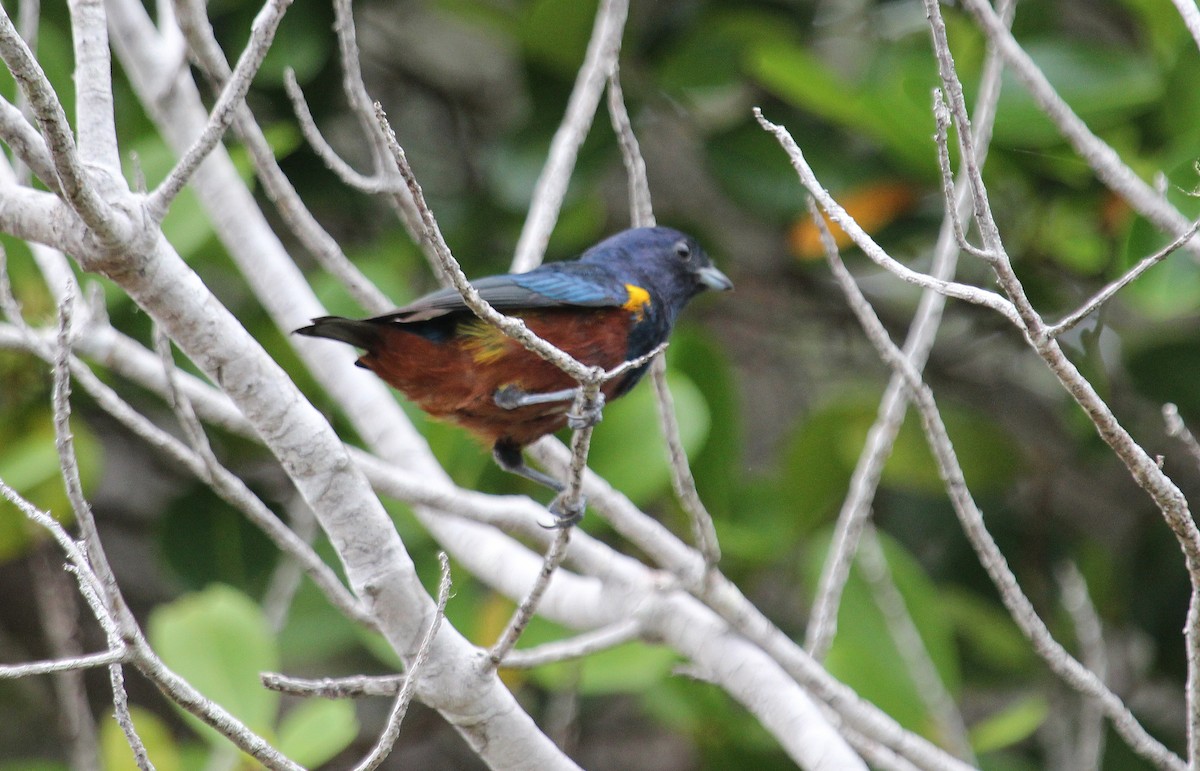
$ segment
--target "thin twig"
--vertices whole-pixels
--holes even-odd
[[[328,678],[314,679],[293,677],[276,673],[266,672],[260,674],[260,682],[268,689],[295,696],[337,699],[382,696],[396,696],[403,684],[405,675],[394,675],[374,676],[360,675],[342,678]]]
[[[1181,441],[1184,447],[1196,463],[1200,466],[1200,443],[1184,422],[1175,403],[1168,403],[1163,406],[1162,411],[1168,435]]]
[[[515,249],[511,272],[526,272],[541,263],[553,226],[557,220],[579,150],[589,130],[606,82],[619,56],[622,36],[628,12],[628,0],[600,0],[591,37],[583,63],[578,72],[564,117],[552,140],[545,164],[536,183],[529,211]]]
[[[0,665],[0,679],[18,679],[32,676],[103,667],[116,663],[127,662],[129,658],[127,650],[108,650],[102,652],[69,658],[25,663]]]
[[[974,765],[979,765],[971,747],[965,722],[933,661],[917,627],[895,582],[878,536],[873,527],[868,524],[860,545],[857,563],[887,626],[888,631],[925,707],[936,725],[936,733],[956,756]]]
[[[435,612],[429,627],[411,664],[406,670],[402,685],[387,719],[380,737],[367,756],[355,767],[355,771],[372,771],[380,765],[390,753],[400,733],[402,723],[416,690],[422,670],[432,649],[433,641],[443,620],[451,589],[451,577],[449,560],[445,552],[438,552],[441,575]]]
[[[130,223],[117,215],[95,188],[79,155],[69,122],[53,88],[41,67],[17,31],[4,8],[0,5],[0,56],[28,101],[51,157],[63,199],[98,236],[105,245],[114,246],[127,240],[132,232]]]
[[[566,554],[572,528],[559,528],[545,557],[542,568],[529,592],[516,609],[505,630],[491,650],[488,660],[491,667],[499,667],[515,645],[536,610],[541,598],[562,560]]]
[[[394,304],[350,261],[337,243],[310,212],[280,166],[273,150],[248,105],[243,103],[236,109],[233,126],[246,148],[267,194],[288,227],[325,270],[335,276],[362,307],[372,313],[382,314]],[[177,11],[181,28],[193,57],[218,92],[228,83],[232,73],[205,14],[205,6],[199,2],[180,2]]]
[[[302,134],[309,145],[326,166],[331,171],[347,186],[363,192],[373,194],[394,192],[404,187],[403,180],[398,177],[390,179],[380,172],[371,177],[356,170],[338,154],[325,138],[316,123],[303,92],[296,79],[293,71],[289,69],[285,74],[285,87]],[[378,126],[372,128],[371,133],[378,133]]]
[[[1148,453],[1128,433],[1090,383],[1068,359],[1027,296],[1006,253],[988,201],[987,191],[978,164],[974,164],[970,122],[938,0],[924,0],[940,74],[956,126],[975,203],[975,217],[985,250],[999,257],[990,263],[998,282],[1015,308],[1028,341],[1062,385],[1086,413],[1100,435],[1156,504],[1184,552],[1192,593],[1184,632],[1188,671],[1185,694],[1189,766],[1200,769],[1200,535],[1184,494]],[[1168,232],[1183,232],[1188,224],[1171,206],[1168,213],[1161,211],[1161,196],[1155,193],[1148,200],[1139,193],[1145,186],[1109,147],[1098,141],[1053,91],[1045,77],[1015,40],[987,3],[965,0],[989,39],[1034,95],[1059,129],[1093,167],[1102,180],[1122,193],[1134,208]],[[1155,747],[1141,743],[1134,748],[1155,754]],[[1096,148],[1084,135],[1104,146]],[[1151,212],[1138,207],[1150,203]],[[1200,248],[1194,239],[1188,248]]]
[[[608,109],[612,125],[617,138],[626,170],[630,208],[630,222],[633,227],[653,227],[656,223],[653,211],[646,166],[628,111],[620,81],[619,63],[614,63],[608,78]]]
[[[37,548],[29,561],[37,609],[50,653],[56,661],[79,661],[82,656],[77,601],[69,578],[64,574],[61,562],[51,558],[51,549]],[[99,769],[99,743],[81,667],[68,667],[55,672],[52,678],[58,704],[58,719],[73,769]]]
[[[56,443],[60,466],[68,497],[81,533],[88,560],[88,565],[103,589],[102,598],[114,621],[114,628],[106,630],[110,647],[115,648],[122,642],[128,644],[136,634],[136,623],[121,594],[113,572],[103,548],[90,504],[84,497],[70,425],[70,372],[71,344],[70,340],[72,295],[68,292],[59,305],[59,329],[53,365],[52,402]],[[115,714],[140,769],[152,768],[144,744],[135,729],[129,710],[122,665],[114,663],[109,668]]]
[[[1046,329],[1046,334],[1052,337],[1057,337],[1074,328],[1089,315],[1100,307],[1119,291],[1187,243],[1200,229],[1200,219],[1196,219],[1187,230],[1156,252],[1142,259],[1117,279],[1105,286],[1077,309],[1066,316],[1062,320]]]
[[[667,384],[665,357],[657,357],[651,367],[651,379],[654,387],[661,430],[667,442],[669,463],[672,483],[677,499],[687,513],[692,527],[694,544],[704,557],[706,565],[711,568],[719,562],[721,557],[720,547],[713,519],[700,497],[681,438],[679,425],[672,395]]]
[[[989,308],[999,313],[1015,325],[1022,327],[1021,321],[1012,302],[996,293],[956,282],[939,279],[914,271],[893,259],[873,240],[833,198],[819,182],[794,140],[784,127],[766,120],[759,109],[755,107],[754,114],[762,127],[775,136],[788,155],[803,184],[829,218],[851,237],[855,244],[874,262],[903,280],[921,287],[934,290],[951,297]]]
[[[959,213],[958,195],[959,186],[955,184],[950,161],[948,130],[951,122],[949,112],[941,89],[934,89],[933,112],[935,119],[935,143],[937,150],[946,216],[950,221],[956,241],[960,249],[989,262],[994,256],[971,244],[967,240]],[[994,55],[991,61],[995,62]]]
[[[510,650],[500,663],[501,667],[508,669],[530,669],[554,663],[580,659],[623,644],[638,638],[642,630],[642,623],[635,619],[627,619],[605,627],[562,640],[558,640],[531,648]]]
[[[720,562],[720,548],[712,518],[699,495],[682,441],[673,399],[667,383],[665,359],[660,357],[652,364],[650,373],[656,396],[656,404],[661,430],[666,441],[672,485],[677,499],[687,514],[693,531],[693,540],[710,568]],[[629,117],[620,83],[618,67],[615,63],[608,80],[608,107],[611,121],[619,143],[628,181],[631,223],[632,227],[651,227],[656,224],[644,159]]]
[[[894,344],[835,250],[827,252],[827,260],[869,339],[885,363],[904,376],[920,415],[927,439],[950,498],[967,537],[1017,625],[1032,643],[1035,651],[1057,675],[1073,688],[1096,699],[1130,747],[1162,768],[1183,771],[1183,762],[1146,731],[1120,699],[1089,670],[1072,657],[1053,637],[1020,587],[1005,558],[991,536],[963,478],[961,468],[931,391],[909,361]]]
[[[218,144],[242,103],[253,79],[265,58],[280,23],[293,0],[267,0],[252,24],[250,38],[211,112],[205,128],[159,186],[146,199],[146,209],[155,220],[161,221],[175,197],[179,194],[204,160]]]
[[[1100,617],[1092,601],[1084,576],[1073,562],[1068,561],[1061,564],[1055,574],[1059,588],[1062,605],[1072,620],[1083,663],[1103,682],[1108,678],[1108,662]],[[1099,768],[1103,759],[1105,740],[1104,714],[1094,700],[1082,695],[1083,704],[1076,710],[1075,721],[1077,730],[1071,753],[1073,768],[1083,771]]]

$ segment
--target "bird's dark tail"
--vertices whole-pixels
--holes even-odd
[[[343,342],[370,351],[377,347],[380,339],[380,330],[379,325],[369,320],[357,320],[334,316],[315,318],[310,325],[294,330],[294,333],[312,337],[325,338]]]

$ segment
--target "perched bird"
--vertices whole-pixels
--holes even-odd
[[[561,492],[564,484],[524,463],[522,448],[566,425],[578,384],[563,372],[474,315],[454,288],[438,290],[384,316],[361,320],[330,316],[318,318],[295,333],[345,342],[365,350],[357,364],[372,371],[434,417],[453,420],[491,443],[498,466]],[[491,276],[471,282],[482,297],[500,312],[521,318],[531,331],[587,365],[610,369],[649,353],[668,339],[679,312],[704,289],[731,290],[732,284],[691,237],[669,227],[627,229],[590,248],[577,260],[546,264],[526,273]],[[643,364],[602,385],[602,395],[609,400],[623,395],[640,380],[649,365]],[[583,511],[560,511],[556,503],[550,507],[562,526],[577,522]]]

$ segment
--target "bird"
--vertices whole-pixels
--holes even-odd
[[[370,370],[433,417],[453,421],[491,444],[494,461],[503,469],[563,493],[563,482],[524,463],[523,448],[569,424],[576,428],[599,417],[570,414],[579,383],[473,313],[455,288],[446,288],[424,296],[390,313],[363,320],[324,315],[294,333],[347,343],[364,351],[355,364]],[[530,330],[584,364],[609,370],[645,356],[666,343],[683,308],[703,290],[730,291],[734,285],[691,236],[666,226],[626,229],[592,246],[574,260],[547,263],[525,273],[488,276],[471,282],[481,297],[499,312],[522,319]],[[605,402],[627,394],[650,367],[647,361],[602,384],[601,395]],[[558,495],[549,507],[558,528],[573,525],[583,517],[582,501],[569,510]]]

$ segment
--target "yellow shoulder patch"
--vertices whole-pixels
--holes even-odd
[[[643,288],[633,284],[625,284],[628,294],[628,301],[621,307],[634,313],[640,320],[651,300],[649,292]]]
[[[510,339],[501,331],[479,319],[475,319],[459,325],[458,333],[463,339],[462,345],[475,362],[481,364],[486,364],[494,362],[503,356],[505,352]]]

